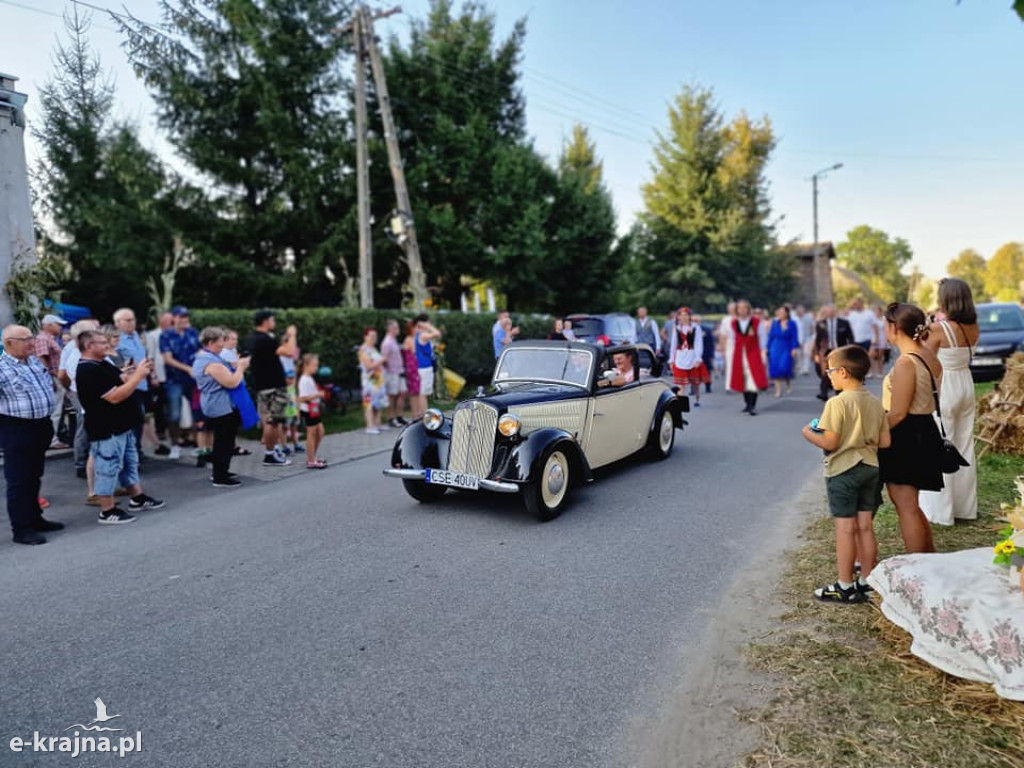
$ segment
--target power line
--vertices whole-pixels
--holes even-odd
[[[64,18],[63,14],[27,5],[11,0],[0,0],[0,4],[6,5],[42,15],[62,19]],[[95,24],[95,28],[117,33],[119,31],[111,27]]]

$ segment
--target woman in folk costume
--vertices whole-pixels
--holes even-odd
[[[756,404],[759,391],[766,390],[769,385],[763,358],[759,319],[753,316],[749,302],[742,300],[737,303],[736,316],[732,321],[729,332],[733,339],[733,351],[727,386],[730,391],[743,392],[746,404],[743,411],[756,416]]]
[[[676,315],[676,323],[674,332],[670,338],[669,358],[671,362],[674,382],[680,388],[691,387],[696,407],[700,407],[700,399],[701,385],[710,381],[710,376],[703,359],[703,329],[692,321],[692,316],[689,309],[681,308]]]

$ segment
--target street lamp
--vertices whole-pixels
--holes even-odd
[[[831,172],[842,168],[844,163],[836,163],[836,164],[813,174],[811,178],[813,190],[813,222],[814,244],[816,247],[819,241],[818,218],[818,179],[822,178]]]

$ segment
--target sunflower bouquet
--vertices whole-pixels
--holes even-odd
[[[999,565],[1005,566],[1009,569],[1011,582],[1015,582],[1019,574],[1022,589],[1024,589],[1024,538],[1024,477],[1019,477],[1015,483],[1021,496],[1020,503],[1013,507],[1004,503],[1002,507],[1009,525],[999,532],[1000,539],[993,549],[994,554],[993,563]]]

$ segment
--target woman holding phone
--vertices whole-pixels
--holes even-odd
[[[232,367],[221,357],[226,337],[226,331],[219,327],[207,327],[200,334],[201,350],[197,353],[193,366],[193,373],[200,396],[200,407],[205,417],[208,429],[213,432],[213,446],[210,459],[213,469],[212,483],[214,487],[233,488],[242,484],[229,471],[237,432],[240,422],[239,414],[232,401],[230,391],[240,386],[251,358],[247,356],[240,358],[236,367]]]

